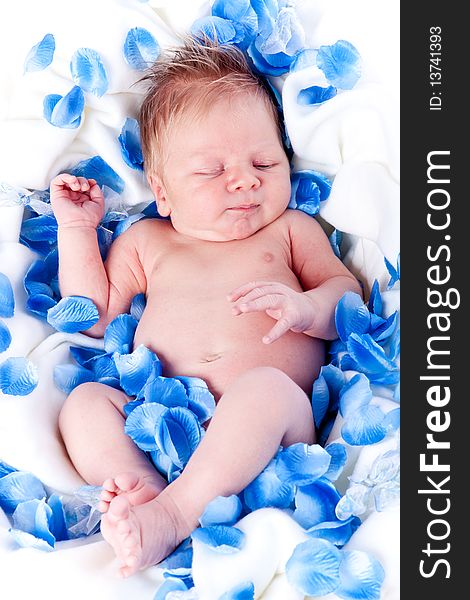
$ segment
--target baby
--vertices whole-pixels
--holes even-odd
[[[212,498],[240,493],[264,468],[280,448],[299,442],[312,444],[316,438],[309,394],[324,359],[324,341],[337,338],[334,321],[335,304],[347,290],[359,292],[359,284],[332,251],[328,240],[317,221],[301,212],[287,209],[290,197],[290,164],[283,148],[278,114],[266,89],[250,69],[242,53],[234,47],[190,41],[154,64],[148,77],[150,88],[141,107],[140,122],[146,173],[161,216],[170,218],[140,220],[115,240],[103,265],[95,231],[103,216],[103,195],[95,180],[62,173],[51,182],[51,203],[58,222],[59,278],[62,296],[79,295],[91,298],[99,309],[100,320],[85,333],[101,338],[108,323],[120,313],[127,312],[134,295],[145,292],[147,303],[135,335],[135,347],[143,343],[161,358],[164,376],[197,376],[206,381],[218,404],[203,438],[182,474],[168,486],[144,454],[124,432],[124,406],[130,399],[122,392],[100,383],[85,383],[72,391],[60,412],[59,425],[66,448],[76,469],[90,485],[103,485],[101,533],[114,549],[123,577],[161,561],[198,526],[198,519]]]

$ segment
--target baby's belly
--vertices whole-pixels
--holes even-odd
[[[325,359],[323,341],[302,334],[289,332],[270,345],[263,344],[262,338],[276,322],[264,313],[256,313],[232,316],[229,305],[208,303],[203,308],[192,309],[190,305],[180,306],[177,298],[171,303],[165,303],[156,310],[146,310],[136,332],[134,346],[143,344],[156,352],[162,363],[164,375],[168,377],[183,375],[203,378],[217,399],[223,394],[228,385],[240,374],[254,367],[263,366],[275,367],[285,372],[310,396],[313,384]]]

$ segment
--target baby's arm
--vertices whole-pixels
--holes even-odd
[[[326,340],[331,340],[337,337],[334,315],[336,306],[339,300],[346,291],[352,291],[361,294],[360,286],[355,278],[334,254],[327,237],[320,226],[315,220],[299,211],[287,211],[285,215],[289,229],[292,258],[292,267],[305,292],[298,292],[283,284],[272,282],[251,282],[233,291],[229,298],[234,304],[233,309],[234,315],[255,311],[264,311],[278,321],[263,339],[264,343],[271,343],[290,330]]]
[[[117,315],[127,310],[133,297],[138,293],[146,291],[146,279],[137,252],[134,233],[129,230],[123,234],[111,245],[105,265],[101,258],[96,231],[104,212],[104,202],[102,193],[95,180],[72,176],[64,173],[56,177],[51,183],[51,204],[58,223],[59,279],[59,285],[62,296],[80,295],[92,299],[99,311],[100,319],[94,326],[85,332],[92,337],[101,337],[108,323]]]

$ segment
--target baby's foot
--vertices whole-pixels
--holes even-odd
[[[165,558],[188,536],[190,532],[176,507],[169,498],[160,496],[144,504],[136,506],[131,506],[127,495],[119,495],[111,501],[108,512],[104,515],[101,521],[101,531],[105,539],[113,548],[120,563],[119,571],[122,577],[127,577],[142,569],[160,562]]]
[[[115,478],[108,478],[103,484],[103,489],[100,495],[100,501],[98,506],[99,512],[106,513],[112,500],[119,495],[125,494],[131,506],[136,506],[149,501],[156,497],[163,489],[162,479],[156,474],[155,476],[150,475],[140,476],[137,474],[128,472],[119,475]]]

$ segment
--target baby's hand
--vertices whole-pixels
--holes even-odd
[[[263,343],[268,344],[276,340],[289,330],[297,333],[307,331],[312,328],[315,317],[315,309],[312,300],[302,292],[298,292],[281,283],[269,282],[250,282],[231,292],[228,296],[228,300],[233,303],[232,311],[234,315],[252,312],[265,312],[271,317],[278,321],[266,336],[262,338]]]
[[[62,173],[53,179],[50,186],[50,198],[53,211],[59,225],[63,227],[91,227],[96,229],[102,219],[104,211],[104,200],[102,192],[94,179],[87,179],[83,177],[77,177],[66,173]]]

